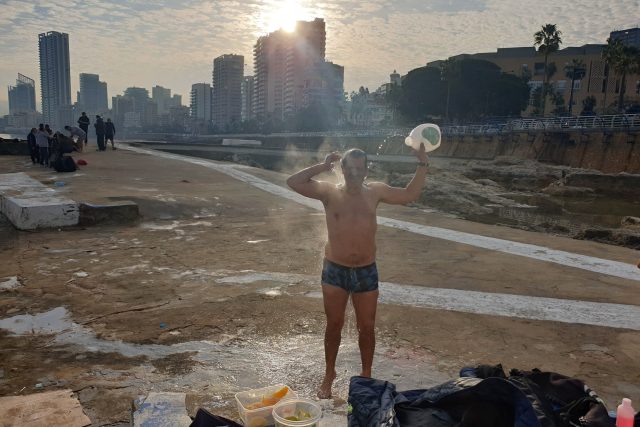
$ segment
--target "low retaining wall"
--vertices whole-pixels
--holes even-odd
[[[444,136],[441,147],[433,156],[461,158],[484,159],[490,160],[498,156],[510,156],[586,169],[594,169],[606,173],[640,173],[640,132],[609,132],[577,131],[571,132],[527,132],[503,134],[481,135],[452,135]]]
[[[79,212],[78,205],[72,200],[63,197],[34,179],[23,173],[0,174],[0,212],[5,215],[14,226],[21,230],[30,230],[40,228],[50,228],[77,225],[79,221]]]

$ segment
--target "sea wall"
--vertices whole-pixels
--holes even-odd
[[[493,159],[499,156],[511,156],[519,158],[532,159],[543,162],[580,168],[598,170],[604,173],[618,173],[623,172],[640,174],[640,132],[577,131],[570,132],[526,132],[503,134],[479,135],[444,135],[441,148],[433,155],[447,157],[477,159]]]

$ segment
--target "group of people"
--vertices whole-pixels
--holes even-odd
[[[50,166],[50,158],[55,155],[61,155],[67,152],[76,151],[81,152],[85,150],[88,144],[88,130],[90,123],[90,119],[83,111],[77,122],[79,126],[64,126],[64,128],[69,134],[68,136],[60,132],[53,132],[49,124],[39,124],[39,128],[32,128],[27,138],[30,155],[33,164],[37,163],[44,166]],[[98,151],[106,151],[107,143],[111,141],[112,149],[116,150],[114,139],[116,130],[114,125],[109,117],[106,122],[97,114],[94,126],[97,139]]]
[[[111,141],[112,149],[115,150],[114,136],[116,131],[113,123],[109,117],[105,122],[100,115],[96,115],[94,125],[97,141],[98,151],[105,151],[109,141]],[[66,126],[65,129],[69,130],[72,134],[72,136],[77,136],[79,140],[84,133],[84,143],[86,147],[88,141],[87,137],[90,120],[85,111],[82,113],[78,121],[79,127]]]

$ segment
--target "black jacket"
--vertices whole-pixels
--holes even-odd
[[[96,121],[94,124],[95,130],[97,135],[104,135],[105,133],[105,125],[104,121],[100,118],[98,119],[96,119]]]
[[[500,368],[498,373],[492,372],[490,376],[475,376],[483,371],[476,368],[466,368],[462,370],[464,376],[428,389],[396,392],[394,385],[386,381],[356,376],[351,378],[349,393],[350,412],[348,416],[349,427],[539,427],[614,427],[615,423],[609,416],[604,403],[580,380],[549,372],[512,370],[507,378]],[[635,420],[640,420],[640,413]]]

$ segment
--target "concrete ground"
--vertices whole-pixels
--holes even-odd
[[[219,171],[232,166],[203,160],[212,167],[121,149],[75,155],[89,162],[75,173],[58,174],[14,156],[0,157],[0,173],[23,171],[50,186],[62,180],[66,185],[55,188],[74,201],[100,204],[130,199],[139,205],[142,219],[134,223],[19,232],[5,221],[0,227],[0,395],[16,395],[60,388],[73,388],[94,425],[123,425],[129,422],[132,400],[151,391],[179,391],[187,393],[187,405],[192,416],[199,407],[237,419],[234,392],[280,383],[287,384],[304,396],[313,396],[323,369],[323,313],[318,284],[325,233],[323,213],[256,187],[263,181],[244,182]],[[383,283],[377,318],[377,347],[373,376],[396,383],[399,390],[431,386],[455,376],[462,366],[501,363],[506,370],[539,368],[581,378],[612,407],[623,397],[640,398],[640,329],[635,318],[640,302],[640,275],[615,275],[458,242],[380,225],[378,232],[378,265]],[[414,208],[381,206],[378,215],[418,224],[508,240],[631,265],[638,262],[639,252],[624,248],[460,220]],[[360,373],[355,318],[349,308],[338,365],[333,399],[323,403],[336,425],[344,424],[349,377]],[[232,169],[283,187],[286,176],[275,172],[239,166]],[[613,324],[627,315],[632,319],[617,326],[598,326],[599,310],[613,310]],[[520,297],[520,307],[506,312],[490,296]],[[479,312],[454,302],[467,297],[497,308]],[[545,320],[545,310],[557,304],[560,321]],[[442,293],[440,299],[422,297],[435,290]]]

